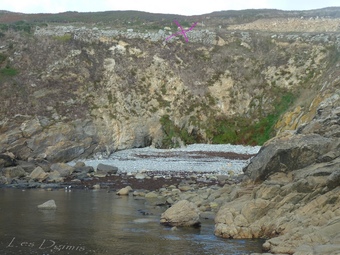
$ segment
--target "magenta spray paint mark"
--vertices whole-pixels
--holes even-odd
[[[174,37],[181,34],[183,35],[186,41],[187,42],[188,42],[188,38],[186,34],[186,32],[189,32],[190,31],[196,26],[198,22],[195,22],[190,28],[186,30],[182,28],[182,27],[177,20],[174,20],[174,21],[181,30],[182,31],[176,32],[178,33],[173,34],[170,36],[166,38],[166,41],[172,38],[173,37]]]

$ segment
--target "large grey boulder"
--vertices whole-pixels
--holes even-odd
[[[118,167],[110,165],[108,165],[100,163],[99,165],[98,163],[97,170],[97,174],[116,174],[118,171]]]
[[[165,211],[161,216],[161,218],[160,223],[164,225],[171,226],[192,226],[196,227],[200,226],[199,215],[199,210],[195,204],[186,200],[181,200]]]
[[[253,158],[251,160],[248,166],[243,169],[244,173],[254,181],[257,182],[266,180],[271,174],[278,172],[282,172],[286,173],[303,168],[317,162],[319,158],[331,151],[335,151],[340,144],[340,140],[337,138],[329,138],[316,134],[309,134],[303,135],[295,134],[287,137],[281,137],[275,138],[262,147],[258,154]]]

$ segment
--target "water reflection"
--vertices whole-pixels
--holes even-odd
[[[201,229],[180,229],[174,231],[159,224],[159,216],[165,208],[159,208],[145,207],[143,200],[135,200],[131,197],[118,197],[114,194],[101,191],[74,191],[70,192],[58,191],[30,190],[24,191],[9,189],[0,189],[0,254],[39,254],[139,254],[245,254],[261,251],[261,242],[249,240],[226,240],[213,236],[213,222],[209,221],[203,222]],[[50,199],[55,199],[58,210],[52,211],[39,210],[36,206]],[[152,215],[144,216],[139,213],[139,209],[151,211]]]

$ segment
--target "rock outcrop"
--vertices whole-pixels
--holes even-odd
[[[339,116],[340,98],[340,91],[333,87],[321,91],[320,94],[326,98],[316,107],[314,118],[309,122],[298,127],[295,131],[285,132],[267,142],[244,170],[248,184],[257,184],[251,193],[237,198],[221,207],[215,219],[216,223],[215,234],[227,238],[268,238],[263,246],[265,250],[275,254],[337,254],[340,247],[340,234],[339,229],[340,225],[340,185],[339,178],[340,156],[339,150],[340,144],[339,132],[340,128]]]

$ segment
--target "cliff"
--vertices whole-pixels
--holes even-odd
[[[156,15],[134,12],[132,17],[129,13],[110,13],[92,14],[92,21],[85,21],[89,14],[71,13],[56,15],[32,15],[1,13],[0,18],[2,22],[0,64],[1,95],[0,152],[11,152],[19,159],[37,158],[52,161],[66,161],[99,153],[109,155],[115,150],[152,145],[158,147],[178,146],[196,142],[211,143],[262,144],[276,134],[309,122],[314,117],[318,103],[330,96],[338,85],[339,51],[340,47],[339,18],[333,8],[306,12],[289,12],[262,10],[214,13],[197,17],[165,16],[161,19]],[[197,26],[188,33],[188,43],[179,35],[167,42],[166,37],[178,31],[172,18],[189,27],[197,20]],[[23,18],[27,21],[8,23]]]

